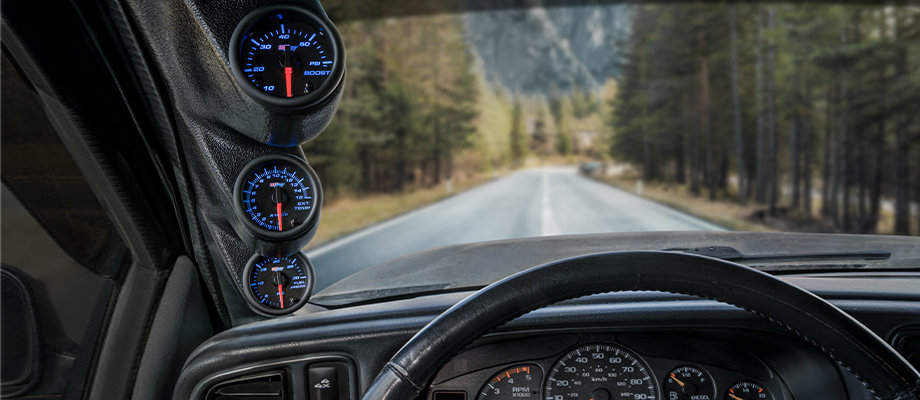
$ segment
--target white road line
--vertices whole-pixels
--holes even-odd
[[[541,174],[541,189],[542,193],[541,198],[541,234],[545,236],[559,235],[559,229],[554,217],[550,197],[551,194],[549,180],[547,172],[544,170]]]
[[[645,202],[647,207],[655,209],[670,216],[698,227],[700,228],[697,230],[723,231],[728,230],[721,226],[714,224],[702,219],[682,212],[665,205],[623,189],[604,183],[578,175],[578,177],[587,181],[592,184],[601,186],[613,191],[620,192],[625,195],[640,199]]]
[[[488,190],[487,188],[508,177],[504,177],[490,181],[468,191],[449,196],[443,199],[377,224],[360,230],[309,250],[303,251],[308,259],[319,257],[329,252],[359,240],[370,235],[423,213],[440,206],[445,202],[453,200],[460,196],[467,196],[475,192],[482,190]]]

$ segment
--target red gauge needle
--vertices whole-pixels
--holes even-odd
[[[283,309],[284,309],[283,290],[282,284],[278,284],[279,297],[280,303],[280,308]]]
[[[287,97],[292,97],[292,74],[293,72],[292,67],[285,67],[284,69],[285,75],[286,89],[286,93]]]
[[[276,202],[276,208],[278,220],[279,231],[280,233],[283,229],[282,210],[282,203],[278,202],[277,204]]]

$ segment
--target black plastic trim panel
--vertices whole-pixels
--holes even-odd
[[[281,359],[265,363],[253,363],[230,370],[218,372],[207,377],[194,387],[189,399],[203,399],[208,390],[213,386],[231,379],[261,372],[283,369],[288,378],[287,385],[291,390],[292,396],[284,398],[288,400],[307,400],[307,368],[313,364],[329,362],[342,362],[347,365],[350,382],[356,382],[355,364],[348,355],[339,353],[327,353]],[[350,393],[351,399],[356,399],[357,395],[354,385],[350,385]],[[297,390],[302,387],[305,390]]]

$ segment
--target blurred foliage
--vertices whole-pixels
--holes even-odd
[[[767,205],[767,214],[826,219],[843,232],[876,232],[884,199],[892,199],[896,234],[910,234],[910,201],[920,202],[920,84],[920,7],[909,5],[756,3],[638,5],[618,87],[607,121],[611,156],[639,166],[646,180],[689,184],[693,193]]]

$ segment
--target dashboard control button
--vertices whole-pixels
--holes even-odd
[[[307,370],[307,382],[308,386],[309,400],[349,400],[348,373],[347,365],[342,362],[327,362],[310,365]]]

